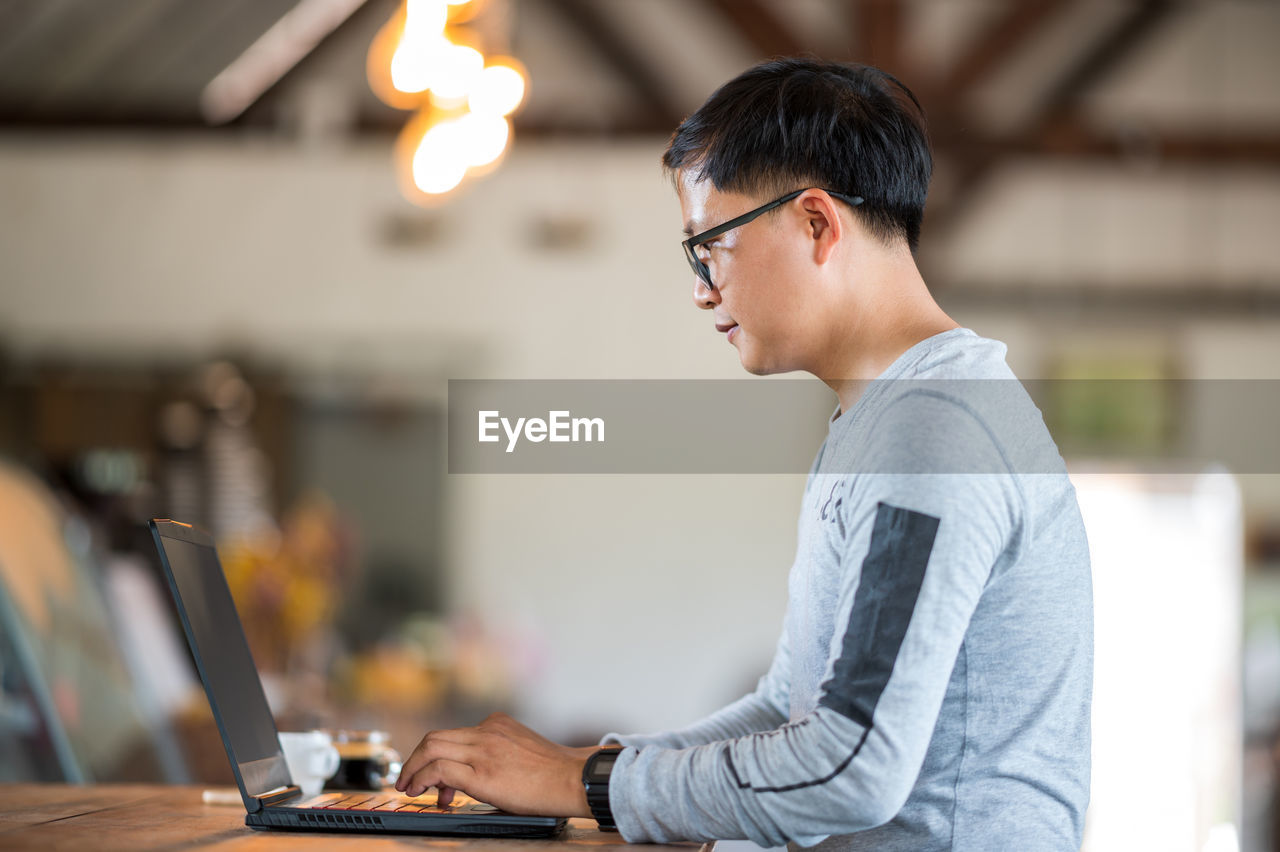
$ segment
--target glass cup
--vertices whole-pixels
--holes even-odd
[[[401,769],[401,757],[389,744],[389,734],[383,731],[371,730],[340,730],[333,733],[334,744],[340,757],[339,767],[327,785],[328,789],[379,790],[394,783]]]

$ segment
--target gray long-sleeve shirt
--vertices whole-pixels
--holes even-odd
[[[1079,849],[1089,794],[1090,705],[1092,681],[1092,595],[1087,543],[1073,488],[1036,407],[1004,362],[1005,345],[956,328],[917,343],[867,388],[854,408],[833,420],[804,492],[785,623],[772,665],[754,692],[690,728],[662,734],[606,737],[627,746],[612,771],[610,802],[622,835],[629,841],[748,838],[762,845],[817,845],[824,849]]]

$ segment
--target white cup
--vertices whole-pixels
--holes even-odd
[[[325,782],[336,773],[340,762],[339,752],[333,745],[331,736],[324,731],[314,730],[305,732],[280,732],[278,736],[293,783],[301,789],[303,796],[311,797],[319,794]]]

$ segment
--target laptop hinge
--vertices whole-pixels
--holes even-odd
[[[251,797],[259,806],[253,810],[259,810],[263,807],[276,805],[289,800],[295,798],[301,794],[300,788],[296,786],[283,786]]]

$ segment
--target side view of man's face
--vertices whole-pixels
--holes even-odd
[[[821,287],[814,286],[815,244],[813,223],[799,198],[697,247],[698,255],[709,268],[713,289],[694,276],[693,297],[696,306],[712,313],[716,329],[737,349],[742,366],[750,373],[761,375],[813,368],[814,347],[820,342]],[[708,180],[697,181],[682,171],[677,184],[685,231],[689,236],[705,231],[755,208],[772,199],[717,191]]]

